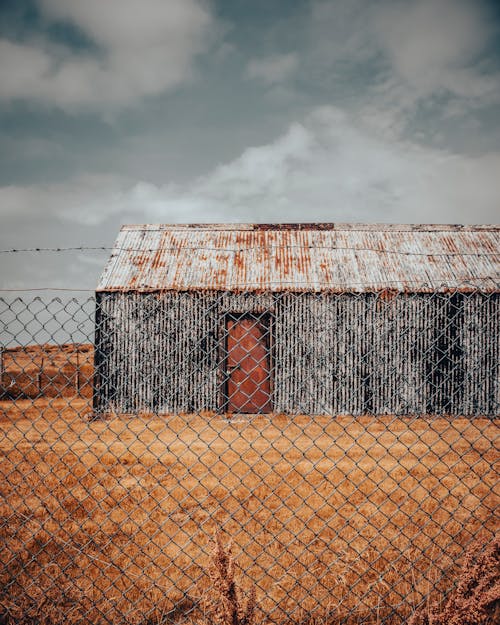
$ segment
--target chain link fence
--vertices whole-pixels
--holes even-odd
[[[0,300],[1,377],[0,392],[1,510],[0,621],[5,623],[160,624],[209,622],[213,589],[207,570],[214,532],[233,545],[237,580],[244,593],[256,589],[257,623],[294,624],[404,623],[418,607],[443,597],[452,588],[465,551],[475,538],[490,542],[496,530],[499,392],[499,290],[487,293],[465,288],[415,294],[392,291],[352,294],[174,292],[161,294],[105,293],[86,299],[5,298]]]

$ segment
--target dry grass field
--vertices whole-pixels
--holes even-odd
[[[448,588],[459,564],[463,546],[478,536],[491,537],[495,527],[495,443],[499,425],[487,419],[447,419],[259,416],[229,420],[211,415],[111,417],[105,420],[85,420],[86,399],[0,402],[1,499],[1,597],[4,613],[20,620],[41,611],[55,622],[157,624],[164,622],[198,622],[210,587],[206,566],[214,529],[221,526],[224,542],[231,537],[242,589],[255,585],[263,622],[300,623],[309,610],[318,615],[315,623],[402,623],[419,601],[436,586],[436,591]]]
[[[94,351],[92,345],[68,343],[63,345],[53,345],[49,344],[24,346],[5,349],[1,354],[2,361],[1,366],[0,399],[51,397],[66,397],[79,396],[89,398],[92,394],[93,366]]]

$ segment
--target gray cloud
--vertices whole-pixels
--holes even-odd
[[[63,184],[3,187],[0,191],[0,202],[4,212],[19,215],[23,212],[40,211],[46,216],[95,227],[107,220],[151,221],[155,222],[264,220],[354,220],[416,222],[420,221],[483,222],[494,221],[497,215],[497,180],[500,167],[500,155],[493,154],[471,157],[425,147],[382,133],[377,125],[332,107],[323,107],[313,111],[300,123],[293,123],[284,134],[268,144],[246,149],[239,157],[186,184],[169,183],[161,185],[114,176],[92,175],[80,176]]]
[[[439,91],[447,90],[457,95],[474,98],[500,94],[500,75],[482,75],[478,59],[493,31],[484,3],[465,0],[421,0],[411,3],[389,1],[382,4],[373,15],[373,27],[379,45],[386,54],[397,77],[415,89],[420,96]]]
[[[279,83],[291,77],[295,72],[299,65],[298,55],[294,53],[288,53],[286,54],[274,55],[257,59],[253,59],[248,63],[247,70],[247,75],[251,78],[261,80],[265,83],[270,85]]]
[[[195,57],[205,50],[217,31],[217,24],[207,4],[201,0],[142,0],[139,4],[133,0],[88,0],[84,2],[61,0],[39,0],[39,4],[47,19],[60,22],[67,21],[79,29],[95,44],[96,50],[84,52],[56,45],[48,39],[39,37],[30,41],[16,42],[5,39],[0,40],[0,98],[6,100],[27,99],[69,110],[91,108],[122,107],[140,101],[143,97],[161,93],[191,79]]]
[[[379,0],[373,3],[362,0],[315,0],[312,5],[309,29],[310,48],[309,55],[309,69],[313,72],[321,71],[324,82],[326,74],[334,83],[344,77],[346,71],[353,75],[357,72],[365,76],[365,86],[371,95],[370,102],[378,101],[381,108],[389,106],[393,111],[399,111],[404,115],[428,98],[445,95],[465,101],[467,110],[500,102],[500,72],[485,65],[483,55],[500,31],[487,1],[451,0]]]
[[[445,0],[327,0],[313,0],[299,12],[265,30],[263,18],[252,32],[244,18],[226,31],[226,42],[216,54],[203,57],[204,75],[183,90],[175,88],[191,78],[198,57],[220,32],[220,7],[197,0],[149,0],[140,6],[131,0],[72,2],[60,0],[38,0],[51,24],[68,21],[84,33],[96,48],[83,51],[60,46],[42,35],[23,41],[0,40],[0,92],[6,100],[25,98],[36,114],[26,113],[27,128],[10,133],[6,124],[2,132],[5,186],[0,187],[0,247],[111,244],[122,222],[277,221],[488,222],[498,221],[498,104],[499,97],[498,62],[484,50],[492,46],[496,27],[486,11],[487,1]],[[7,256],[1,265],[5,285],[77,285],[92,288],[106,255],[40,257],[31,263]],[[118,4],[129,8],[114,23]],[[42,113],[55,105],[69,113],[58,112]]]

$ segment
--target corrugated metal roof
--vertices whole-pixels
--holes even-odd
[[[467,290],[498,291],[500,282],[500,226],[324,224],[191,224],[187,225],[135,225],[122,227],[109,260],[99,282],[97,291],[219,290],[240,291],[309,291],[362,292],[392,289],[410,292],[437,290]]]

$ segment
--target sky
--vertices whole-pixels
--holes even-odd
[[[0,0],[0,249],[87,246],[111,246],[122,223],[283,222],[499,223],[500,217],[500,2],[477,0]],[[51,287],[93,289],[109,252],[77,252],[0,254],[0,289],[18,289]]]

